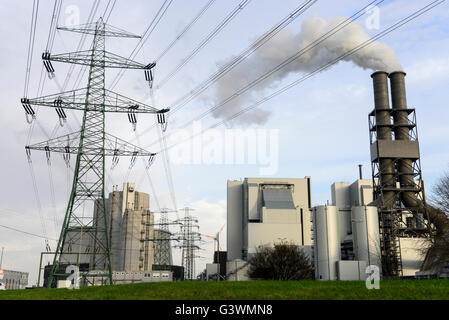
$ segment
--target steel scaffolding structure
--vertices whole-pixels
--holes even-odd
[[[105,112],[128,113],[129,122],[135,118],[135,113],[158,114],[159,118],[169,110],[160,110],[128,98],[105,89],[105,68],[118,68],[141,69],[145,71],[145,75],[154,67],[154,63],[146,65],[135,62],[106,51],[105,44],[105,37],[140,38],[140,37],[105,24],[101,18],[96,23],[58,29],[62,30],[93,35],[93,44],[91,50],[55,55],[45,52],[42,56],[46,70],[52,75],[54,71],[52,61],[89,66],[88,84],[86,88],[32,99],[25,97],[22,102],[26,112],[34,116],[33,106],[41,106],[54,108],[61,120],[66,118],[64,109],[71,109],[83,111],[83,117],[81,130],[58,138],[25,147],[29,157],[32,150],[46,151],[48,160],[51,152],[62,153],[67,160],[71,154],[76,155],[76,160],[72,188],[49,279],[48,287],[55,287],[58,279],[65,278],[70,274],[59,271],[66,265],[79,265],[88,262],[89,266],[88,270],[80,270],[80,276],[85,279],[91,279],[92,284],[112,284],[112,268],[105,198],[105,156],[113,156],[116,162],[119,156],[128,156],[133,160],[138,156],[149,157],[149,162],[153,161],[155,154],[140,148],[105,132]],[[84,211],[87,202],[92,210],[92,215],[86,215]]]
[[[375,101],[375,109],[368,115],[370,137],[373,190],[374,200],[378,208],[381,244],[382,268],[383,275],[387,277],[397,277],[402,276],[402,260],[400,242],[401,237],[430,237],[432,233],[432,228],[429,221],[420,161],[418,136],[415,109],[407,108],[405,98],[404,72],[396,72],[389,75],[384,72],[377,72],[372,75],[374,83]],[[392,94],[393,108],[390,108],[387,81],[387,77],[392,78]]]

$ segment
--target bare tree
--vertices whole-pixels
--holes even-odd
[[[432,204],[442,211],[448,216],[449,216],[449,171],[447,171],[440,177],[436,184],[433,188],[433,193],[430,200]]]
[[[250,258],[248,274],[250,278],[254,279],[277,280],[297,280],[314,279],[314,271],[311,262],[303,250],[296,245],[283,242],[280,243],[276,244],[272,247],[260,247],[256,249],[256,253]]]
[[[431,206],[427,207],[430,209],[430,213],[437,212],[440,214],[433,214],[435,217],[432,222],[435,225],[436,231],[435,237],[431,241],[430,247],[427,254],[423,268],[425,270],[432,270],[439,274],[445,267],[449,265],[449,170],[448,172],[443,173],[432,190],[433,191],[430,200]]]

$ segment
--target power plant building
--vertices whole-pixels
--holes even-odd
[[[154,262],[154,241],[148,241],[148,239],[154,239],[154,215],[149,209],[149,195],[135,190],[135,185],[132,183],[124,183],[123,187],[123,191],[118,191],[118,187],[114,187],[114,189],[106,200],[106,209],[108,220],[109,242],[111,250],[111,258],[114,271],[122,271],[131,272],[152,270],[152,266]],[[64,246],[64,250],[65,254],[61,255],[61,263],[66,266],[70,264],[80,265],[81,269],[88,268],[89,264],[93,264],[97,253],[101,251],[105,247],[105,241],[104,236],[96,236],[97,241],[104,243],[94,243],[91,236],[89,234],[89,230],[85,230],[79,228],[72,228],[68,233],[67,241]],[[95,206],[94,211],[93,223],[102,215],[97,215]],[[79,252],[90,253],[89,255],[78,254]],[[98,270],[103,270],[102,266],[98,266]]]
[[[259,246],[271,246],[282,241],[299,245],[310,257],[314,264],[316,280],[362,280],[366,278],[365,270],[368,265],[375,265],[382,271],[378,208],[373,205],[373,180],[359,179],[351,184],[344,182],[333,183],[331,187],[332,204],[308,208],[309,202],[311,179],[308,177],[304,179],[246,178],[242,181],[228,181],[228,199],[227,238],[229,279],[247,280],[245,264]],[[425,239],[404,237],[399,240],[403,264],[403,276],[414,276],[419,270],[424,260],[422,253],[422,244]],[[404,212],[404,221],[408,221],[409,213]]]
[[[282,241],[290,242],[303,246],[312,246],[311,219],[311,208],[310,177],[302,179],[254,178],[246,178],[242,181],[228,181],[228,188],[227,201],[228,205],[227,234],[228,244],[227,249],[229,261],[240,259],[246,260],[248,256],[254,253],[257,247]]]
[[[366,266],[377,266],[384,277],[415,276],[423,266],[434,222],[438,222],[438,211],[425,203],[424,181],[421,174],[420,157],[415,115],[415,110],[408,107],[405,92],[405,72],[375,72],[372,76],[373,80],[375,109],[369,114],[369,124],[372,179],[358,179],[354,183],[338,182],[331,185],[332,204],[311,207],[311,179],[246,178],[242,181],[227,181],[228,259],[228,280],[247,280],[245,273],[252,254],[261,246],[271,246],[282,241],[295,243],[311,254],[317,280],[365,280]],[[392,109],[388,89],[388,79],[390,80]]]
[[[227,244],[228,274],[244,266],[249,257],[256,252],[257,248],[261,246],[270,246],[275,243],[286,242],[302,246],[307,253],[311,255],[312,243],[311,198],[311,184],[310,177],[300,179],[260,178],[246,178],[242,181],[228,181],[227,186]],[[240,274],[235,277],[244,280],[245,276]]]
[[[109,222],[111,251],[114,271],[128,271],[128,272],[152,270],[154,258],[154,241],[145,241],[145,239],[154,239],[154,216],[149,209],[149,195],[141,192],[136,192],[134,183],[125,183],[123,187],[123,191],[114,190],[109,196],[107,200],[107,210]]]

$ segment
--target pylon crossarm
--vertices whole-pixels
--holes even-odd
[[[141,36],[133,34],[129,32],[119,28],[106,24],[104,24],[104,29],[100,31],[101,36],[110,37],[134,38],[141,38]],[[97,23],[88,23],[90,24],[85,24],[69,27],[58,27],[57,29],[62,31],[66,31],[85,34],[94,35],[98,32],[97,27]]]
[[[82,131],[80,131],[42,142],[25,147],[28,150],[36,150],[40,151],[61,153],[68,154],[78,154],[79,150],[79,143]],[[127,156],[131,157],[142,156],[153,157],[157,154],[148,151],[110,134],[105,133],[104,142],[104,156]],[[82,155],[94,155],[98,154],[98,146],[96,145],[96,141],[91,141],[91,145],[85,145],[82,150]],[[97,143],[102,143],[101,137],[99,137]]]
[[[100,59],[92,59],[92,50],[85,50],[87,51],[82,51],[60,54],[53,55],[47,54],[46,60],[66,63],[82,65],[99,68],[113,68],[136,69],[149,69],[153,68],[157,64],[153,63],[147,65],[140,63],[106,51],[104,53],[104,60]]]
[[[87,88],[79,89],[30,99],[26,99],[25,103],[29,105],[41,106],[55,108],[57,111],[61,109],[70,109],[82,111],[101,111],[104,107],[104,112],[129,113],[131,109],[133,113],[152,114],[158,114],[162,111],[150,106],[109,90],[105,89],[105,97],[104,104],[101,100],[97,103],[93,102],[86,105],[86,101]]]

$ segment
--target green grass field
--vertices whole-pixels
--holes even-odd
[[[289,282],[271,281],[227,282],[187,282],[132,284],[101,287],[87,287],[76,290],[62,289],[42,289],[11,291],[0,291],[0,300],[34,299],[43,300],[166,300],[237,300],[241,299],[256,300],[296,300],[319,299],[352,300],[380,299],[384,300],[423,299],[449,299],[449,280],[392,280],[388,281],[381,281],[379,290],[367,290],[363,281],[293,281]]]

